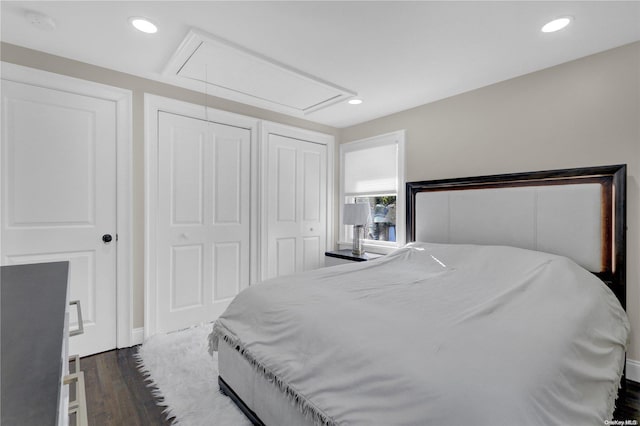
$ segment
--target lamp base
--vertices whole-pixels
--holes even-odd
[[[363,241],[362,243],[364,227],[361,225],[353,225],[353,239],[352,254],[357,256],[361,256],[365,254],[363,247]]]

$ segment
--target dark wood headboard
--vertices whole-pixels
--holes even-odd
[[[407,242],[416,241],[416,231],[420,226],[421,217],[416,216],[417,197],[424,193],[445,192],[456,195],[455,191],[464,191],[490,189],[535,187],[535,190],[549,186],[591,184],[600,185],[600,208],[598,228],[600,232],[599,240],[601,245],[599,249],[601,260],[597,268],[589,269],[608,285],[619,299],[622,306],[626,308],[626,165],[614,165],[593,167],[531,172],[415,182],[406,183],[406,218]],[[478,241],[465,241],[458,236],[456,243],[478,243]],[[452,242],[450,241],[432,241],[436,242]],[[495,243],[488,240],[487,244]]]

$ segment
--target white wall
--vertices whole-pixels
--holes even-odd
[[[419,107],[341,130],[340,141],[346,142],[401,129],[407,129],[406,155],[407,161],[407,181],[413,181],[492,174],[627,163],[628,167],[628,243],[627,310],[632,326],[631,346],[628,354],[631,359],[640,360],[640,151],[640,42],[628,45]]]

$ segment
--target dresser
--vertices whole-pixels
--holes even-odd
[[[84,398],[84,380],[77,356],[74,363],[76,372],[69,374],[68,340],[69,336],[68,261],[36,264],[3,266],[0,275],[0,291],[1,351],[0,355],[1,391],[0,423],[4,426],[53,426],[68,425],[70,413],[74,416],[76,425],[86,424],[86,405]],[[69,403],[69,385],[76,385],[76,399]]]

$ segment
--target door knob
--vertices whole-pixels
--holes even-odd
[[[112,240],[112,236],[109,234],[104,234],[102,237],[102,241],[105,243],[110,243]]]

